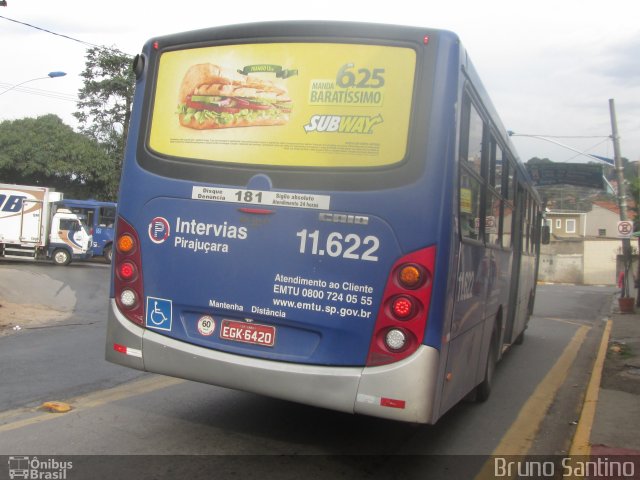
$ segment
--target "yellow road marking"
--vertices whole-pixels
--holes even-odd
[[[524,457],[530,449],[541,424],[558,390],[564,382],[590,327],[581,324],[570,342],[554,365],[522,407],[516,419],[502,438],[499,444],[491,454],[491,459],[486,462],[475,480],[494,479],[494,457],[513,456]]]
[[[536,317],[542,320],[547,320],[571,325],[580,326],[586,326],[584,325],[586,324],[575,321],[573,321],[561,318],[549,317]]]
[[[73,406],[73,409],[64,415],[54,415],[50,413],[40,414],[26,418],[20,419],[0,426],[0,433],[17,429],[54,419],[59,419],[65,416],[72,415],[84,410],[101,406],[105,404],[151,392],[179,384],[184,382],[184,380],[169,377],[159,376],[152,376],[143,378],[139,380],[123,384],[113,388],[94,392],[67,402]],[[0,416],[0,421],[24,415],[30,413],[30,411],[22,408],[3,412]]]
[[[582,410],[570,450],[570,455],[580,455],[589,456],[590,452],[590,437],[595,415],[603,369],[612,325],[612,321],[609,319],[606,324],[592,372],[585,396]]]

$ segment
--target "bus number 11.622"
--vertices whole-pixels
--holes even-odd
[[[313,255],[336,257],[340,257],[348,259],[370,261],[378,261],[378,256],[374,254],[379,250],[380,242],[378,238],[370,235],[363,238],[356,234],[348,234],[344,236],[338,232],[332,232],[322,239],[320,232],[316,230],[309,232],[306,228],[296,233],[296,236],[300,238],[300,246],[299,251],[302,255],[308,252]]]

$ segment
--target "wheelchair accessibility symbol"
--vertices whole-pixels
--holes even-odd
[[[170,331],[172,323],[172,300],[153,297],[147,297],[146,308],[146,327],[151,328]]]

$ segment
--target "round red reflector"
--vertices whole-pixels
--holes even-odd
[[[134,264],[130,262],[125,262],[119,265],[118,269],[120,276],[123,280],[131,280],[135,276],[136,272],[136,268]]]
[[[414,310],[414,304],[412,300],[408,297],[401,296],[392,301],[392,311],[395,316],[401,319],[405,319],[409,317],[413,314]]]

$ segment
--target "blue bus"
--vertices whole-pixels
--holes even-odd
[[[488,398],[496,365],[506,348],[522,341],[534,303],[541,227],[541,202],[456,34],[424,28],[340,22],[268,22],[206,29],[150,39],[134,62],[137,84],[121,183],[106,348],[106,360],[125,366],[340,411],[410,422],[433,423],[464,397]]]
[[[117,204],[113,202],[99,201],[91,199],[87,200],[64,199],[58,204],[76,213],[80,213],[86,215],[88,226],[90,227],[93,240],[92,243],[92,257],[100,256],[104,258],[107,263],[111,263],[112,259],[113,244]]]

